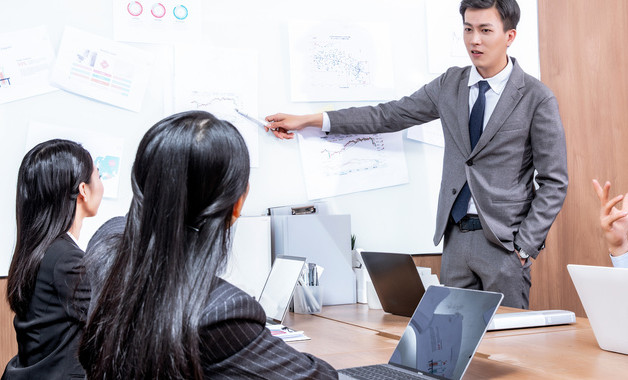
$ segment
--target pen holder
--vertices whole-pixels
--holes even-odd
[[[295,313],[304,314],[312,314],[321,312],[323,291],[321,285],[307,286],[297,285],[294,290],[293,303]]]

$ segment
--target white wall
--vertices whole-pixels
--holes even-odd
[[[250,48],[259,50],[259,117],[277,112],[308,113],[369,103],[338,102],[290,103],[288,24],[291,19],[374,21],[390,23],[396,98],[409,94],[436,76],[428,73],[427,64],[425,1],[441,0],[321,0],[314,2],[279,0],[262,1],[247,0],[213,1],[203,0],[203,43],[210,46]],[[141,112],[135,113],[62,91],[0,105],[0,154],[2,158],[0,190],[0,275],[5,275],[15,238],[15,184],[19,164],[23,156],[28,124],[31,120],[67,127],[91,130],[124,138],[125,150],[122,163],[119,196],[116,200],[104,199],[97,217],[86,221],[80,240],[84,245],[99,225],[112,216],[124,214],[130,200],[130,169],[137,144],[146,130],[164,116],[170,105],[164,105],[171,88],[172,69],[167,47],[145,44],[131,44],[137,47],[153,51],[159,57],[153,77],[146,94]],[[407,252],[432,252],[437,250],[432,243],[436,203],[442,165],[442,149],[405,139],[404,144],[408,165],[410,184],[335,197],[328,200],[334,212],[352,214],[352,232],[357,235],[357,246],[372,250]],[[56,51],[65,24],[113,39],[112,2],[104,0],[25,0],[4,2],[0,16],[0,33],[46,24]],[[244,209],[244,215],[261,215],[269,207],[307,202],[297,141],[280,141],[260,131],[260,167],[252,169],[250,194]],[[534,14],[526,16],[536,30],[536,1],[522,0],[533,5]],[[456,12],[450,17],[461,18]]]

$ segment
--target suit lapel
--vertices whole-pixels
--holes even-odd
[[[468,71],[467,74],[459,83],[457,104],[457,116],[458,126],[452,126],[451,131],[453,138],[459,149],[467,157],[471,152],[470,146],[469,123],[469,98],[468,75]]]
[[[523,96],[524,78],[524,73],[513,57],[513,70],[500,98],[475,148],[471,154],[474,155],[481,151],[494,136],[504,124],[504,122],[510,115]]]

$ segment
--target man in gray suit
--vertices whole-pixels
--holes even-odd
[[[464,29],[464,41],[473,65],[465,68],[454,67],[410,96],[373,107],[351,108],[324,114],[300,115],[275,114],[267,117],[269,127],[278,138],[293,138],[292,131],[308,126],[316,126],[332,133],[370,133],[393,132],[440,118],[445,140],[444,161],[434,240],[435,245],[444,237],[441,280],[445,285],[502,292],[504,296],[503,305],[528,309],[530,285],[530,257],[536,258],[542,248],[550,227],[561,208],[566,194],[568,181],[565,138],[556,100],[552,92],[538,80],[524,73],[515,59],[507,55],[507,49],[515,39],[520,10],[515,0],[462,0],[460,8]]]

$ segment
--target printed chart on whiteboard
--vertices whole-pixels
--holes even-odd
[[[384,100],[392,98],[394,85],[391,46],[388,38],[389,32],[386,24],[376,23],[349,24],[303,22],[293,23],[290,28],[291,100],[296,101],[333,101]]]
[[[150,78],[153,57],[151,53],[89,33],[70,27],[66,27],[58,53],[51,80],[54,85],[60,88],[97,100],[137,112],[141,110],[144,94]]]
[[[201,32],[201,0],[168,0],[150,1],[140,0],[136,1],[122,0],[113,0],[113,9],[114,39],[118,41],[153,43],[170,43],[200,40]]]
[[[50,71],[54,57],[54,51],[46,28],[44,26],[0,34],[0,104],[58,90],[49,84]]]
[[[89,151],[94,162],[94,166],[98,169],[104,188],[103,197],[113,199],[118,197],[121,161],[123,156],[124,140],[119,137],[109,135],[105,132],[100,133],[76,128],[67,128],[41,122],[31,121],[28,128],[25,151],[26,152],[33,148],[37,144],[45,141],[58,138],[70,140],[80,143],[85,149]]]
[[[355,192],[403,184],[408,182],[407,169],[403,147],[401,133],[376,134],[364,135],[327,135],[316,128],[307,128],[298,134],[308,199],[317,199]]]
[[[174,74],[174,96],[173,100],[175,113],[190,110],[201,110],[209,112],[220,119],[228,121],[238,129],[243,137],[247,146],[252,167],[259,167],[259,150],[258,133],[261,127],[239,114],[237,110],[258,119],[257,86],[258,81],[257,62],[257,52],[249,49],[205,48],[199,50],[197,46],[182,44],[175,47]]]

